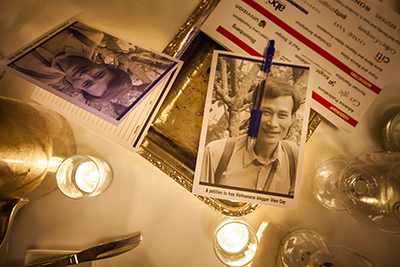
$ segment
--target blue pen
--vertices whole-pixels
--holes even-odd
[[[268,77],[272,63],[272,61],[275,51],[274,45],[275,41],[270,39],[268,47],[266,50],[264,61],[263,69],[262,70],[264,75],[262,83],[258,87],[254,92],[255,95],[253,97],[254,100],[253,107],[251,114],[246,146],[247,152],[253,149],[256,142],[262,115],[262,111],[260,110],[264,89],[266,85]]]

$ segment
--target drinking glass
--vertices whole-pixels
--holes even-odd
[[[278,249],[278,254],[276,260],[276,266],[279,267],[372,267],[374,266],[369,260],[357,253],[347,248],[336,246],[328,245],[324,238],[317,233],[306,229],[300,229],[288,233],[282,240]]]
[[[393,233],[400,233],[400,153],[383,151],[364,154],[356,157],[348,162],[341,160],[330,160],[323,163],[318,167],[314,173],[312,183],[313,194],[320,203],[327,208],[333,210],[346,210],[355,218],[362,222],[378,228],[384,232]]]
[[[228,266],[244,266],[252,262],[257,251],[258,247],[258,240],[256,234],[250,225],[243,221],[235,218],[230,218],[223,221],[217,228],[215,232],[213,244],[215,252],[220,261]]]
[[[102,158],[77,154],[79,155],[74,155],[64,160],[58,168],[56,175],[58,187],[63,194],[71,198],[79,199],[96,196],[108,189],[113,179],[113,174],[112,169],[108,162]]]
[[[373,263],[363,256],[347,248],[336,246],[328,246],[322,248],[310,256],[307,262],[306,266],[309,267],[369,267],[374,267]]]
[[[277,267],[300,267],[304,266],[311,255],[318,251],[318,250],[327,246],[327,243],[324,238],[315,232],[310,230],[304,229],[300,229],[288,233],[282,240],[278,249],[277,262]]]
[[[383,148],[388,151],[400,152],[400,111],[399,113],[390,119],[385,126],[383,130]]]

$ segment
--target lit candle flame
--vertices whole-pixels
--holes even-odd
[[[85,162],[78,166],[75,175],[75,181],[77,186],[83,191],[90,193],[94,191],[98,183],[100,178],[100,174],[95,163],[91,162]]]
[[[249,241],[249,231],[245,225],[238,223],[230,223],[225,225],[218,231],[217,236],[217,241],[222,249],[229,253],[236,253],[240,252],[248,245]]]

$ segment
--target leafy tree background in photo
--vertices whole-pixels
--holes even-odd
[[[260,70],[262,66],[261,62],[256,62],[229,56],[219,56],[214,80],[214,84],[208,129],[207,131],[206,144],[214,140],[246,134],[248,128],[252,106],[253,93],[257,86],[262,80],[262,78]],[[300,145],[302,130],[302,125],[304,113],[304,108],[308,83],[308,78],[309,72],[308,68],[277,64],[273,64],[271,68],[270,77],[278,77],[288,81],[299,94],[301,101],[300,109],[294,115],[294,121],[287,134],[286,139],[293,141]]]

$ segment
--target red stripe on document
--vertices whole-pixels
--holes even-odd
[[[318,102],[326,108],[348,123],[352,126],[355,127],[358,123],[359,122],[349,116],[341,110],[333,105],[331,103],[315,92],[312,92],[312,98]]]
[[[249,54],[249,55],[254,56],[262,57],[262,55],[248,45],[233,34],[221,26],[218,26],[217,31],[217,32],[221,34],[228,39],[234,43]]]
[[[330,54],[324,50],[295,30],[288,25],[277,17],[261,6],[257,3],[252,0],[241,0],[262,14],[278,26],[306,45],[313,50],[340,69],[365,86],[377,94],[379,94],[381,90],[380,88],[367,80],[347,66]]]

